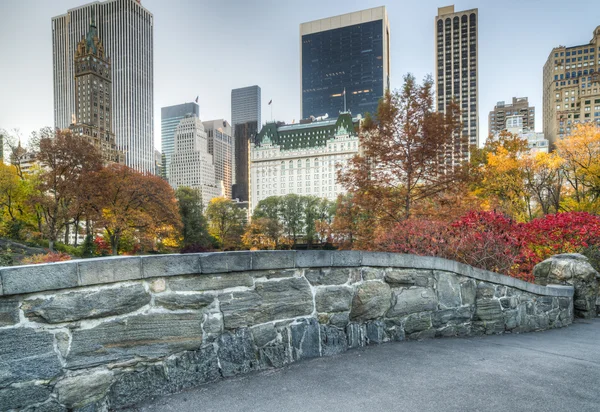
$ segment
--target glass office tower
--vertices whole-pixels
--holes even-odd
[[[169,168],[171,160],[171,156],[174,152],[175,138],[175,133],[178,125],[184,118],[192,116],[193,117],[199,118],[199,104],[192,102],[171,106],[161,108],[161,148],[163,155],[164,153],[165,164],[163,164],[164,172],[163,172],[168,179],[169,175]]]
[[[301,24],[300,28],[301,40],[301,105],[303,118],[324,116],[337,117],[341,112],[348,111],[354,114],[376,113],[378,102],[390,86],[389,25],[385,7],[375,8]]]

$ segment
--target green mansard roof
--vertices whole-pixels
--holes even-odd
[[[343,113],[337,118],[315,121],[308,123],[303,123],[278,126],[274,123],[267,123],[256,137],[254,142],[258,147],[263,143],[269,142],[275,145],[280,145],[282,150],[289,150],[325,146],[328,140],[334,138],[336,134],[344,134],[357,135],[360,118],[352,118],[351,113]]]

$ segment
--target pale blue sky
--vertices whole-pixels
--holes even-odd
[[[392,88],[400,87],[404,73],[411,72],[420,79],[434,69],[434,19],[438,8],[452,3],[439,0],[401,1],[361,0],[142,0],[142,4],[154,14],[155,102],[155,146],[160,148],[160,107],[191,101],[199,94],[202,120],[222,118],[230,120],[230,89],[256,84],[262,88],[264,122],[271,119],[268,100],[273,99],[273,118],[289,122],[299,119],[300,108],[299,75],[299,23],[382,5],[387,7],[391,30]],[[510,101],[513,96],[527,96],[536,107],[536,130],[542,131],[542,69],[551,49],[558,45],[576,45],[590,42],[594,28],[600,24],[600,9],[596,0],[515,0],[491,1],[463,0],[454,3],[457,10],[479,8],[479,59],[480,139],[487,135],[487,114],[498,100]],[[89,1],[83,0],[0,0],[0,128],[10,129],[19,128],[23,137],[44,126],[53,126],[53,104],[51,18]]]

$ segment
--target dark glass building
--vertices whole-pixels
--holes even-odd
[[[235,162],[236,166],[235,171],[235,183],[232,188],[232,198],[237,199],[241,202],[248,202],[249,198],[249,142],[253,142],[258,133],[258,123],[255,121],[250,121],[245,123],[237,124],[234,131],[235,139]]]
[[[302,117],[307,118],[311,116],[319,117],[327,114],[331,117],[338,117],[340,112],[349,111],[354,114],[376,113],[379,100],[390,86],[389,26],[385,6],[301,24],[300,28],[301,38],[301,97]]]

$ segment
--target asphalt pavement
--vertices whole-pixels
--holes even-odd
[[[223,380],[177,394],[152,400],[134,409],[142,411],[255,411],[260,412],[307,411],[362,411],[437,411],[533,411],[600,412],[600,319],[577,322],[567,328],[535,333],[498,335],[474,338],[452,338],[382,344],[348,351],[340,355],[303,361],[278,370],[269,370]]]

